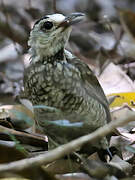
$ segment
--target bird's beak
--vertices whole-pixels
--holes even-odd
[[[63,27],[66,28],[81,21],[84,19],[85,14],[81,13],[73,13],[67,16],[66,17],[63,22],[60,23],[59,27]]]

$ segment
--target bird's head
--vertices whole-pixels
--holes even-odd
[[[32,55],[39,55],[43,57],[46,56],[52,56],[56,54],[57,52],[63,48],[64,50],[65,45],[68,40],[71,30],[72,30],[71,25],[72,25],[82,20],[84,16],[84,14],[80,13],[73,13],[68,16],[65,16],[61,14],[54,14],[45,16],[38,20],[36,22],[33,27],[31,31],[30,36],[28,43],[28,44],[31,48],[31,51]]]

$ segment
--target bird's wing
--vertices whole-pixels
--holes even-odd
[[[110,115],[108,102],[105,95],[103,90],[96,77],[89,67],[83,62],[76,58],[72,58],[74,59],[69,59],[67,60],[76,67],[78,68],[81,73],[81,77],[82,77],[84,83],[84,87],[88,95],[89,95],[95,99],[103,105],[106,111],[108,118],[107,118],[109,123],[111,119]]]

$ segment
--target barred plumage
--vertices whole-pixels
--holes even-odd
[[[35,105],[42,105],[51,106],[57,108],[61,110],[61,114],[57,113],[48,113],[43,109],[35,109],[35,117],[39,124],[43,129],[46,134],[58,143],[61,144],[83,135],[87,134],[104,125],[110,120],[110,115],[107,101],[103,91],[97,79],[87,65],[69,52],[65,49],[65,45],[68,40],[69,35],[71,31],[71,25],[77,22],[79,18],[83,16],[82,14],[78,13],[74,13],[67,17],[60,14],[49,15],[42,18],[36,22],[32,30],[30,35],[29,44],[31,47],[31,62],[29,68],[26,69],[24,79],[24,93],[27,98]],[[92,146],[105,148],[109,145],[105,137],[103,140],[96,143]]]

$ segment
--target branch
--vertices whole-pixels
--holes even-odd
[[[0,125],[0,139],[3,140],[11,140],[10,136],[9,136],[10,134],[15,136],[17,140],[19,140],[22,144],[26,144],[43,147],[47,149],[47,144],[48,144],[45,140],[45,136],[39,134],[35,134],[24,132],[19,131],[5,127]]]
[[[56,0],[53,0],[53,11],[54,13],[58,13],[56,5],[57,5],[56,2]]]
[[[20,136],[22,136],[30,138],[35,138],[36,139],[45,141],[45,137],[41,135],[36,134],[32,134],[31,132],[31,134],[23,132],[17,131],[13,129],[8,128],[1,125],[0,126],[0,133],[6,133],[15,135]]]
[[[108,124],[98,129],[92,133],[81,137],[57,148],[46,153],[32,158],[29,158],[13,162],[6,164],[0,165],[0,173],[6,172],[9,171],[15,172],[19,171],[32,167],[38,166],[45,165],[59,159],[65,155],[70,153],[74,151],[86,143],[90,142],[107,135],[108,134],[113,131],[118,127],[128,123],[128,122],[133,121],[135,120],[135,112],[131,111],[129,111],[128,110],[126,118],[125,116],[116,121],[112,121]]]

